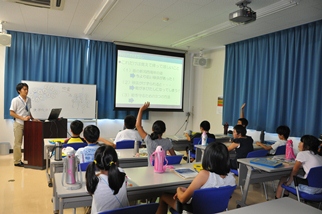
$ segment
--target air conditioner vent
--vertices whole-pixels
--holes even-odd
[[[63,10],[65,2],[65,0],[5,0],[11,2],[12,2],[29,6],[44,8],[50,9]]]

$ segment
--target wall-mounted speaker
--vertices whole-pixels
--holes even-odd
[[[0,44],[1,46],[5,46],[10,47],[11,45],[11,35],[9,34],[4,33],[0,33]]]
[[[206,67],[208,63],[208,59],[201,57],[194,57],[193,60],[193,65],[195,66],[199,66]]]

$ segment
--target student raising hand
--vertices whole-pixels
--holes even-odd
[[[143,129],[142,124],[142,117],[143,111],[144,111],[149,108],[150,104],[149,102],[145,102],[141,108],[139,110],[136,123],[136,127],[141,137],[144,141],[147,147],[148,155],[150,157],[152,153],[156,150],[157,146],[162,146],[163,150],[169,152],[171,156],[172,155],[175,155],[175,151],[174,151],[172,142],[171,140],[166,138],[162,138],[162,136],[166,130],[166,125],[162,120],[158,120],[153,123],[152,128],[152,132],[151,134],[147,134],[147,132]],[[151,164],[148,158],[149,164],[150,166]]]
[[[139,109],[143,111],[144,111],[149,108],[150,104],[150,102],[145,102],[141,108]]]

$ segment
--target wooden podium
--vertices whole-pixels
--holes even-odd
[[[59,119],[52,121],[47,122],[25,121],[24,124],[24,160],[25,164],[24,167],[26,168],[45,169],[44,148],[44,138],[67,138],[67,119]]]

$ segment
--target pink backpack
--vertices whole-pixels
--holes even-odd
[[[285,158],[289,160],[294,159],[295,159],[296,156],[295,155],[293,149],[293,142],[290,138],[290,140],[287,140],[285,154]]]
[[[167,161],[165,152],[161,146],[157,146],[156,151],[151,154],[150,158],[150,162],[151,164],[154,159],[154,172],[161,173],[165,172],[165,169],[166,171],[168,161]],[[164,161],[166,161],[166,165],[164,165]]]

